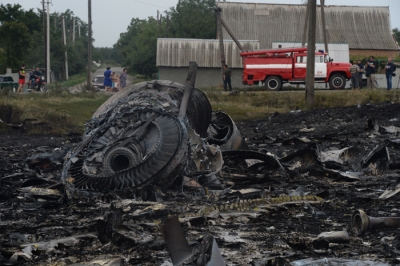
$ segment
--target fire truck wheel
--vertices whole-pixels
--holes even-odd
[[[269,76],[265,81],[265,86],[266,90],[270,90],[279,91],[281,89],[282,85],[282,79],[281,81],[280,77],[274,76]]]
[[[332,75],[329,81],[330,89],[344,89],[346,84],[346,82],[345,77],[341,74],[335,74],[333,75]]]

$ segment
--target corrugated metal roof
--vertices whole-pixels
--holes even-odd
[[[185,39],[163,38],[158,38],[157,43],[157,57],[156,66],[183,67],[188,67],[190,61],[196,61],[199,67],[220,67],[221,65],[219,50],[219,40],[195,39]],[[230,68],[241,68],[243,67],[240,55],[240,50],[232,40],[224,40],[224,46],[226,62]],[[245,50],[255,50],[260,48],[260,44],[259,41],[253,40],[239,40]]]
[[[267,4],[249,3],[218,2],[222,10],[222,17],[226,23],[238,39],[252,39],[259,40],[262,49],[267,49],[271,47],[273,41],[301,42],[305,20],[306,6],[301,5]],[[348,43],[350,49],[368,49],[391,50],[398,50],[397,46],[393,40],[391,33],[389,7],[353,6],[325,6],[325,12],[328,42],[333,43]],[[321,17],[320,8],[317,8],[317,31],[316,42],[323,42]],[[224,38],[231,38],[224,29],[223,34]]]

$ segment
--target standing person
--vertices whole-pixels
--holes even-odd
[[[116,73],[113,71],[111,75],[112,83],[112,91],[115,91],[116,85],[115,87],[116,77]]]
[[[28,88],[29,90],[29,86],[33,91],[34,87],[35,78],[34,76],[35,68],[32,68],[31,72],[29,73],[29,77]]]
[[[118,92],[119,90],[119,80],[120,76],[121,75],[117,74],[115,76],[114,86],[116,91]]]
[[[127,70],[128,69],[124,68],[122,73],[121,74],[119,78],[119,82],[120,90],[122,90],[126,87],[127,73],[126,75]]]
[[[352,90],[357,89],[359,89],[359,84],[358,86],[359,80],[359,74],[358,74],[360,69],[359,68],[356,61],[353,61],[353,65],[350,68],[351,78]]]
[[[224,88],[224,91],[227,91],[227,85],[229,85],[230,92],[232,92],[231,79],[231,71],[225,63],[223,73]]]
[[[112,81],[111,76],[112,70],[111,72],[110,67],[107,67],[105,72],[104,73],[104,82],[105,92],[113,91],[112,90]]]
[[[392,75],[395,71],[396,70],[396,66],[393,64],[392,59],[393,58],[388,58],[388,62],[385,67],[386,69],[386,73],[387,86],[387,90],[393,89],[392,88]]]
[[[365,72],[365,68],[364,63],[363,65],[359,59],[357,63],[359,68],[358,78],[359,84],[359,88],[362,89],[363,87],[363,80],[362,82],[363,73]]]
[[[23,64],[20,69],[19,72],[19,86],[17,92],[19,93],[23,93],[23,88],[25,84],[25,80],[26,74],[25,69],[25,65]]]
[[[34,89],[35,80],[38,80],[37,85],[37,87],[38,85],[37,90],[40,91],[41,85],[41,78],[39,78],[43,75],[42,74],[39,69],[39,67],[36,67],[36,68],[33,74],[34,75],[34,79],[32,89]]]
[[[367,79],[367,88],[371,86],[371,87],[376,88],[375,79],[376,70],[377,66],[375,59],[374,61],[374,56],[371,56],[367,63],[366,71]]]

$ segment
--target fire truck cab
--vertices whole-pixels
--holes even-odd
[[[249,51],[241,53],[244,68],[242,76],[242,83],[245,85],[252,85],[257,84],[263,81],[267,90],[281,90],[283,83],[298,84],[305,84],[307,59],[307,47],[291,48]],[[328,54],[320,49],[315,55],[315,82],[322,83],[329,83],[330,89],[344,89],[347,80],[351,78],[350,68],[351,64],[343,62],[334,62],[330,59]]]

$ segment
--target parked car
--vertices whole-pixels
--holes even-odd
[[[0,75],[0,89],[9,88],[11,88],[15,93],[18,87],[18,82],[14,82],[14,79],[10,76],[4,75]]]
[[[92,84],[95,90],[99,91],[100,89],[104,89],[104,75],[97,75],[94,79],[93,81],[92,79]]]

